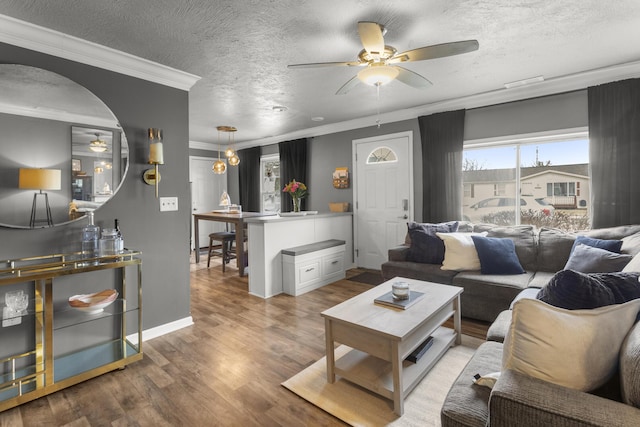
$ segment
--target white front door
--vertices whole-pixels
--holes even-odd
[[[191,185],[192,199],[192,213],[199,213],[210,212],[215,209],[220,209],[219,204],[221,194],[226,190],[227,178],[226,173],[222,175],[215,174],[212,170],[212,166],[215,160],[213,158],[190,156],[190,168],[189,173]],[[225,224],[209,221],[199,221],[199,243],[201,247],[208,246],[208,235],[213,232],[224,230]],[[193,218],[192,216],[191,239],[191,248],[193,251],[195,242],[194,235]]]
[[[354,166],[354,215],[356,250],[356,265],[359,267],[380,270],[382,263],[388,260],[388,249],[403,243],[407,230],[406,223],[413,219],[413,187],[412,156],[413,132],[403,132],[401,133],[357,140],[353,140]]]

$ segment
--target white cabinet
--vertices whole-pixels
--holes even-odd
[[[345,249],[345,241],[333,239],[282,250],[283,291],[290,295],[297,296],[341,279],[345,277],[344,255]]]

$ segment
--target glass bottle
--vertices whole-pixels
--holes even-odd
[[[100,231],[100,227],[94,224],[94,212],[88,212],[87,215],[89,222],[82,230],[82,257],[89,258],[97,256],[97,254],[99,247]]]
[[[117,233],[116,229],[110,228],[106,228],[102,230],[102,236],[99,242],[100,255],[102,256],[115,255],[117,252]]]
[[[119,220],[115,218],[115,222],[116,238],[117,242],[116,243],[117,251],[120,252],[124,251],[124,243],[123,236],[120,229],[119,224]]]

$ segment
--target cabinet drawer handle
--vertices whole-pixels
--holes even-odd
[[[334,265],[338,263],[340,261],[336,260],[333,260],[335,261],[332,261],[333,266]]]
[[[314,270],[316,268],[311,267],[313,268],[309,268],[305,270],[305,272],[309,272]]]

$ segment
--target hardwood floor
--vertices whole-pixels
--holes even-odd
[[[324,324],[320,312],[372,287],[355,281],[343,280],[298,297],[280,295],[266,300],[248,295],[248,279],[238,277],[236,268],[230,267],[223,275],[219,260],[213,259],[211,269],[206,269],[206,256],[199,265],[191,264],[191,309],[195,325],[145,342],[143,346],[144,358],[123,370],[113,372],[1,413],[0,426],[18,427],[23,426],[229,426],[343,426],[342,422],[282,387],[280,383],[324,356]],[[486,325],[463,322],[463,326],[484,338]],[[364,271],[355,269],[348,272],[349,277]]]

